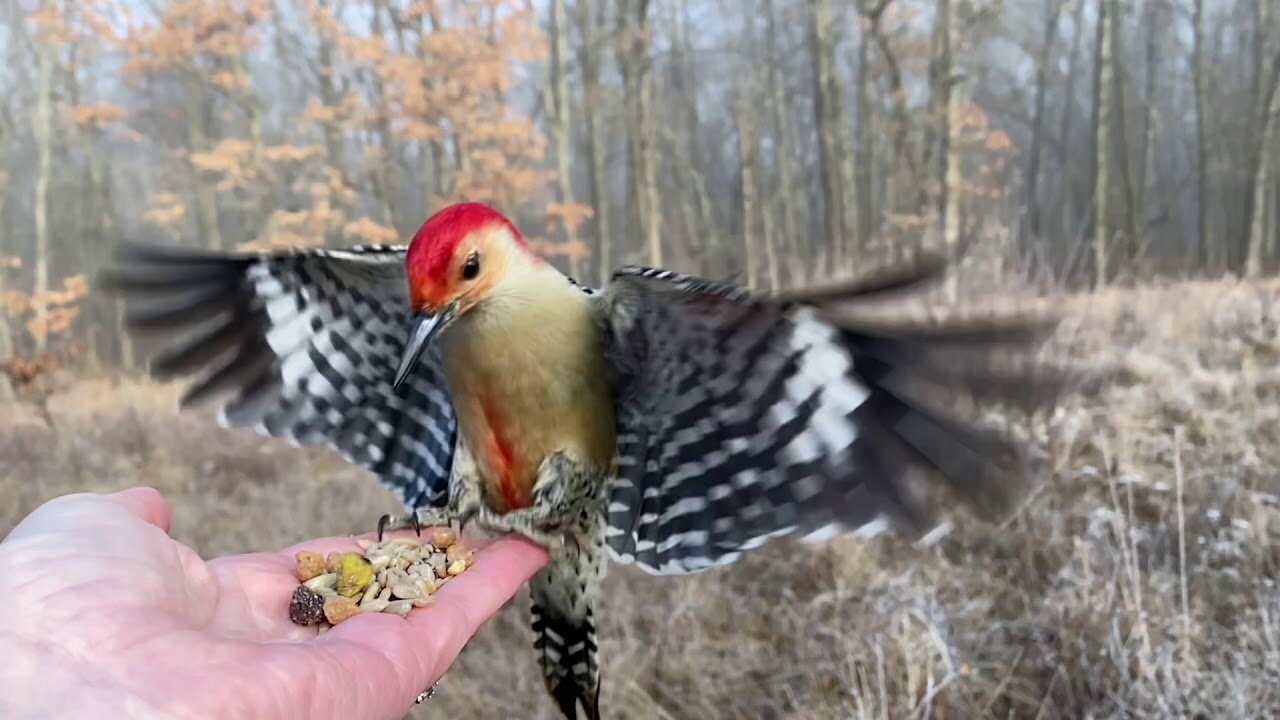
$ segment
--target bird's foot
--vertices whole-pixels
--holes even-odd
[[[500,515],[485,507],[481,507],[476,514],[474,520],[479,526],[495,534],[517,533],[552,551],[567,548],[575,552],[579,549],[576,536],[559,523],[550,520],[535,507],[515,510]]]
[[[452,526],[459,519],[445,509],[437,508],[420,508],[412,513],[401,515],[384,514],[378,521],[377,530],[377,537],[380,542],[386,532],[412,528],[420,537],[422,527],[443,526]]]

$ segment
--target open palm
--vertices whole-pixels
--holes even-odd
[[[359,615],[321,635],[313,627],[299,627],[288,620],[289,596],[296,584],[293,555],[302,548],[322,553],[356,550],[355,537],[311,541],[286,550],[203,560],[191,549],[168,536],[169,510],[155,490],[137,488],[112,495],[73,495],[50,501],[27,518],[0,544],[0,643],[7,660],[0,667],[0,717],[68,715],[82,711],[98,716],[179,716],[337,718],[402,717],[417,695],[441,676],[473,633],[547,560],[544,550],[517,538],[497,540],[477,553],[474,566],[437,592],[435,605],[412,611],[407,617],[379,613]]]

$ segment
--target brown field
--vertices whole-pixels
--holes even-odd
[[[603,707],[608,717],[984,718],[1251,717],[1280,715],[1280,284],[1222,283],[1170,285],[1070,299],[1082,320],[1068,331],[1078,355],[1120,351],[1127,369],[1096,397],[1074,401],[1041,427],[1026,428],[1048,454],[1048,476],[1017,516],[1000,528],[957,520],[957,531],[927,549],[893,538],[812,548],[780,541],[733,566],[686,578],[655,578],[620,568],[610,576],[602,625]],[[364,531],[396,503],[368,477],[323,451],[301,451],[242,432],[222,432],[201,416],[174,416],[176,390],[135,379],[68,382],[45,398],[0,405],[0,535],[42,501],[62,493],[149,484],[160,489],[174,507],[174,535],[206,555],[280,547],[312,536]],[[419,717],[558,717],[543,691],[531,648],[524,597],[517,598],[477,636]]]

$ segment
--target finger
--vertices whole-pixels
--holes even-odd
[[[171,525],[171,512],[165,501],[157,489],[149,487],[134,487],[106,496],[125,507],[136,516],[168,533]]]
[[[453,662],[467,641],[547,560],[546,550],[524,539],[504,537],[477,553],[473,566],[452,580],[435,595],[436,602],[430,606],[414,610],[405,618],[384,614],[360,615],[337,626],[316,640],[316,644],[341,660],[355,685],[376,686],[385,691],[390,712],[404,712],[420,692],[435,682]]]

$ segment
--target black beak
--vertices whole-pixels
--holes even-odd
[[[456,302],[448,304],[438,312],[432,315],[420,315],[414,327],[411,335],[407,343],[394,380],[393,389],[398,389],[414,368],[423,352],[427,348],[438,333],[451,323],[456,316],[457,306]]]

